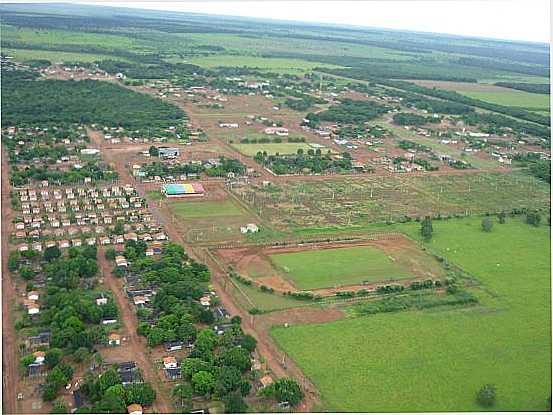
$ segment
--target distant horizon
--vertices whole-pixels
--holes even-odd
[[[528,0],[524,2],[514,0],[494,1],[473,0],[469,1],[448,0],[442,1],[438,0],[352,1],[339,2],[331,1],[225,1],[183,2],[175,1],[163,2],[88,0],[49,1],[15,1],[3,4],[66,4],[123,8],[135,10],[147,10],[211,15],[234,18],[253,18],[284,22],[338,26],[360,29],[374,29],[486,39],[491,40],[551,44],[550,20],[550,5],[547,0]],[[525,37],[514,37],[524,33]],[[423,16],[431,18],[422,20]]]

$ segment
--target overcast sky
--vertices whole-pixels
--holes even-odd
[[[83,0],[87,3],[140,8],[241,16],[258,17],[311,22],[340,23],[363,26],[423,31],[495,38],[549,42],[551,17],[550,0],[463,0],[433,0],[421,1],[417,0],[343,1],[268,1],[264,0],[250,1],[163,1],[159,2],[113,1],[103,0],[97,1]]]

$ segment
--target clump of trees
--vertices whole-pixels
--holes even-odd
[[[132,383],[128,385],[123,385],[115,365],[98,376],[89,372],[85,377],[80,389],[90,403],[90,406],[80,408],[79,413],[126,413],[128,404],[152,405],[156,397],[156,393],[149,383]]]
[[[218,335],[210,328],[199,330],[192,352],[181,362],[181,370],[184,382],[176,386],[173,391],[173,396],[179,401],[182,407],[187,408],[191,406],[192,396],[214,397],[222,400],[225,404],[227,412],[244,412],[247,407],[243,399],[251,390],[250,376],[251,364],[250,354],[255,350],[256,342],[254,338],[243,333],[240,327],[241,319],[235,318],[232,322],[231,326],[226,329],[223,335]]]
[[[329,109],[318,113],[308,113],[306,117],[309,121],[308,126],[315,127],[325,121],[330,122],[334,122],[342,124],[362,124],[367,121],[374,119],[387,112],[389,108],[375,103],[371,101],[360,101],[348,99],[344,99],[340,104],[331,106]]]
[[[440,123],[440,118],[420,116],[420,115],[408,113],[398,113],[393,116],[393,120],[396,124],[404,126],[408,125],[419,126],[432,123]]]
[[[268,155],[267,152],[259,152],[254,156],[254,160],[259,163],[268,168],[276,174],[320,173],[325,172],[333,172],[337,173],[353,171],[352,158],[348,152],[343,153],[341,159],[333,159],[329,153],[323,155],[320,149],[309,149],[306,154],[303,149],[298,149],[296,155]]]
[[[289,378],[280,378],[270,385],[262,389],[260,392],[263,396],[273,397],[279,402],[288,402],[293,407],[298,405],[304,397],[304,394],[300,386],[295,379]]]

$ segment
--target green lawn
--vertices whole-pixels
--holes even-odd
[[[370,246],[358,246],[358,247],[327,249],[270,255],[271,262],[284,274],[286,278],[292,281],[296,287],[302,290],[331,287],[338,285],[348,285],[360,283],[364,281],[379,281],[383,280],[407,278],[412,276],[409,271],[396,264],[382,251]]]
[[[483,384],[491,383],[497,386],[497,401],[494,411],[546,411],[546,399],[551,396],[551,321],[550,250],[549,227],[534,228],[513,218],[505,225],[495,224],[491,234],[480,231],[480,218],[434,223],[435,235],[429,246],[476,276],[491,295],[482,290],[475,290],[484,306],[465,309],[445,309],[422,312],[403,312],[342,320],[335,323],[276,328],[271,331],[275,339],[305,371],[321,391],[326,409],[332,411],[402,412],[435,411],[471,411],[482,410],[475,404],[475,393]],[[414,224],[400,227],[414,236],[418,234],[418,226]]]
[[[493,92],[463,91],[462,94],[473,98],[492,103],[501,105],[533,109],[549,109],[550,101],[550,96],[545,94],[537,94],[514,90],[505,90],[507,91]]]
[[[266,151],[269,155],[273,155],[277,153],[283,155],[292,154],[296,154],[298,149],[303,149],[306,153],[309,149],[313,149],[306,143],[270,143],[262,144],[258,143],[256,144],[231,144],[235,149],[244,155],[253,157],[260,151]]]
[[[231,200],[226,200],[222,201],[172,201],[168,203],[173,213],[178,217],[184,219],[193,219],[219,217],[230,216],[242,216],[245,212]]]

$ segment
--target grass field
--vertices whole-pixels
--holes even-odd
[[[246,67],[283,73],[300,74],[310,71],[315,67],[320,67],[339,68],[339,66],[325,64],[298,59],[267,58],[263,57],[238,55],[215,55],[217,56],[195,57],[184,61],[181,59],[168,59],[169,62],[185,62],[209,68],[222,67]]]
[[[262,311],[267,312],[302,306],[313,303],[303,300],[299,300],[289,296],[285,296],[278,294],[274,294],[263,292],[258,288],[237,283],[237,285],[231,287],[229,284],[230,291],[244,309],[248,310],[252,308],[256,308]],[[243,296],[245,295],[250,301]]]
[[[435,87],[443,89],[455,91],[469,97],[496,104],[517,107],[540,110],[549,109],[550,101],[549,95],[543,94],[537,94],[501,87],[486,83],[470,83],[443,81],[432,81],[424,80],[422,81],[413,81],[414,83],[428,87]],[[543,83],[549,83],[548,79]]]
[[[51,61],[52,63],[69,62],[90,62],[113,59],[115,57],[108,55],[81,53],[67,52],[31,49],[2,49],[2,51],[5,55],[14,57],[18,61],[22,61],[38,59],[45,59]],[[128,60],[117,56],[117,60],[126,61]]]
[[[551,395],[550,244],[548,227],[535,228],[525,224],[519,219],[509,219],[506,225],[495,224],[491,234],[480,231],[480,218],[434,222],[435,235],[429,246],[474,275],[487,289],[475,291],[484,306],[465,309],[445,309],[422,312],[405,312],[342,320],[334,323],[273,329],[272,334],[276,340],[304,370],[321,391],[326,409],[332,411],[407,412],[430,411],[470,411],[483,410],[475,404],[475,393],[486,382],[497,386],[497,402],[494,411],[547,411],[546,401]],[[418,236],[418,225],[412,224],[398,227],[414,236]]]
[[[298,149],[303,149],[306,153],[311,147],[306,143],[269,143],[265,144],[231,144],[235,149],[241,153],[247,156],[253,157],[260,151],[265,151],[271,155],[278,153],[282,155],[291,154],[296,154]]]
[[[332,287],[338,285],[348,285],[361,283],[365,281],[375,282],[385,280],[407,278],[413,276],[410,272],[397,264],[381,250],[370,246],[359,246],[355,247],[296,252],[270,255],[271,262],[298,288],[304,290]]]
[[[526,108],[531,109],[548,109],[550,104],[550,95],[529,93],[524,91],[508,90],[507,91],[491,92],[462,92],[462,94],[473,98],[492,103],[501,105]]]
[[[245,212],[231,200],[224,200],[222,201],[175,201],[169,202],[169,205],[174,214],[179,218],[184,219],[198,219],[231,216],[242,216]]]

